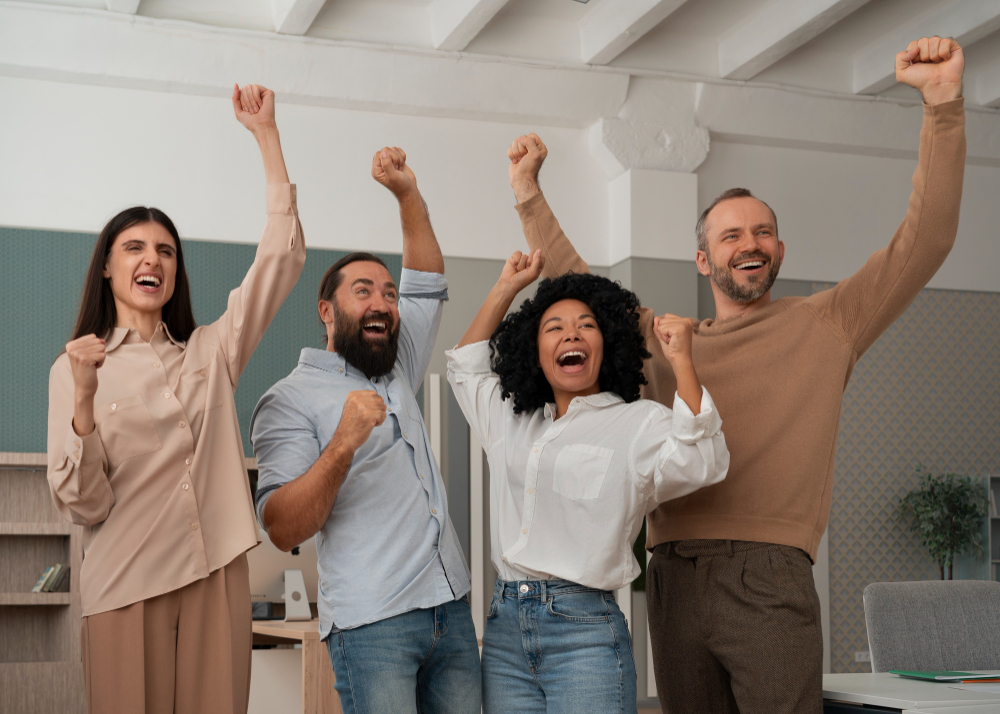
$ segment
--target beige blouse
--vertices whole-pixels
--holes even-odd
[[[255,259],[241,285],[230,293],[226,312],[214,323],[196,328],[186,343],[173,338],[162,321],[148,344],[133,330],[117,327],[108,340],[106,361],[98,371],[99,384],[95,400],[95,431],[83,438],[73,430],[74,384],[67,355],[61,354],[50,370],[48,430],[48,478],[55,505],[66,518],[85,527],[81,589],[83,616],[115,609],[174,590],[205,577],[258,543],[253,511],[233,393],[240,376],[271,320],[298,280],[306,255],[293,184],[267,185],[267,218]]]

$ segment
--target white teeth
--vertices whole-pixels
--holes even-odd
[[[736,266],[738,269],[742,269],[762,267],[764,265],[764,261],[749,261],[751,262],[742,263]]]
[[[365,327],[383,329],[387,328],[384,322],[370,322],[366,323]]]
[[[160,285],[160,279],[154,276],[148,275],[145,275],[137,277],[135,283],[146,286],[157,287]]]
[[[572,351],[561,354],[556,360],[561,364],[569,357],[574,356],[578,356],[585,359],[586,357],[585,353],[578,351]]]

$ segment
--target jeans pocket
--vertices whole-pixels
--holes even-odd
[[[499,596],[494,592],[488,611],[486,619],[490,620],[496,617],[499,600]]]
[[[547,607],[548,614],[565,621],[581,623],[605,623],[609,621],[609,610],[602,591],[593,590],[555,594],[550,596]]]

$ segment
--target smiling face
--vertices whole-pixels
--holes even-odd
[[[555,396],[559,414],[564,413],[567,405],[574,397],[595,394],[600,391],[599,374],[603,359],[604,343],[602,332],[590,307],[581,301],[573,299],[565,299],[554,303],[543,313],[539,326],[537,340],[539,365]]]
[[[697,254],[698,269],[702,274],[711,276],[718,304],[721,295],[733,303],[743,306],[755,303],[767,295],[777,276],[783,258],[784,246],[778,239],[773,212],[762,202],[752,197],[740,197],[721,201],[706,217],[705,227],[707,251],[699,250]]]
[[[103,275],[110,282],[117,312],[118,325],[133,325],[145,319],[152,318],[157,321],[161,319],[163,306],[173,297],[177,268],[177,252],[174,237],[158,222],[149,221],[131,226],[120,233],[113,242],[104,266]]]
[[[386,374],[391,371],[396,359],[399,331],[398,295],[396,287],[387,269],[381,265],[367,261],[356,261],[341,267],[341,282],[330,301],[320,301],[319,306],[321,318],[327,327],[328,350],[336,351],[347,361],[365,373],[369,378]]]

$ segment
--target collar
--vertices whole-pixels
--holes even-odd
[[[130,334],[132,334],[139,339],[137,331],[133,328],[115,327],[106,343],[106,352],[111,352],[123,343]],[[176,346],[182,349],[185,347],[186,343],[175,338],[170,334],[169,330],[164,322],[160,321],[154,331],[153,339],[156,338],[157,333],[162,332],[165,337]]]
[[[569,416],[579,411],[592,410],[597,410],[625,402],[620,396],[612,392],[606,391],[591,395],[572,398],[564,418]],[[544,417],[555,422],[556,410],[556,404],[554,403],[547,403],[544,408]]]
[[[327,372],[336,373],[344,373],[349,367],[345,360],[339,353],[315,348],[303,348],[300,353],[299,365],[307,365]]]

